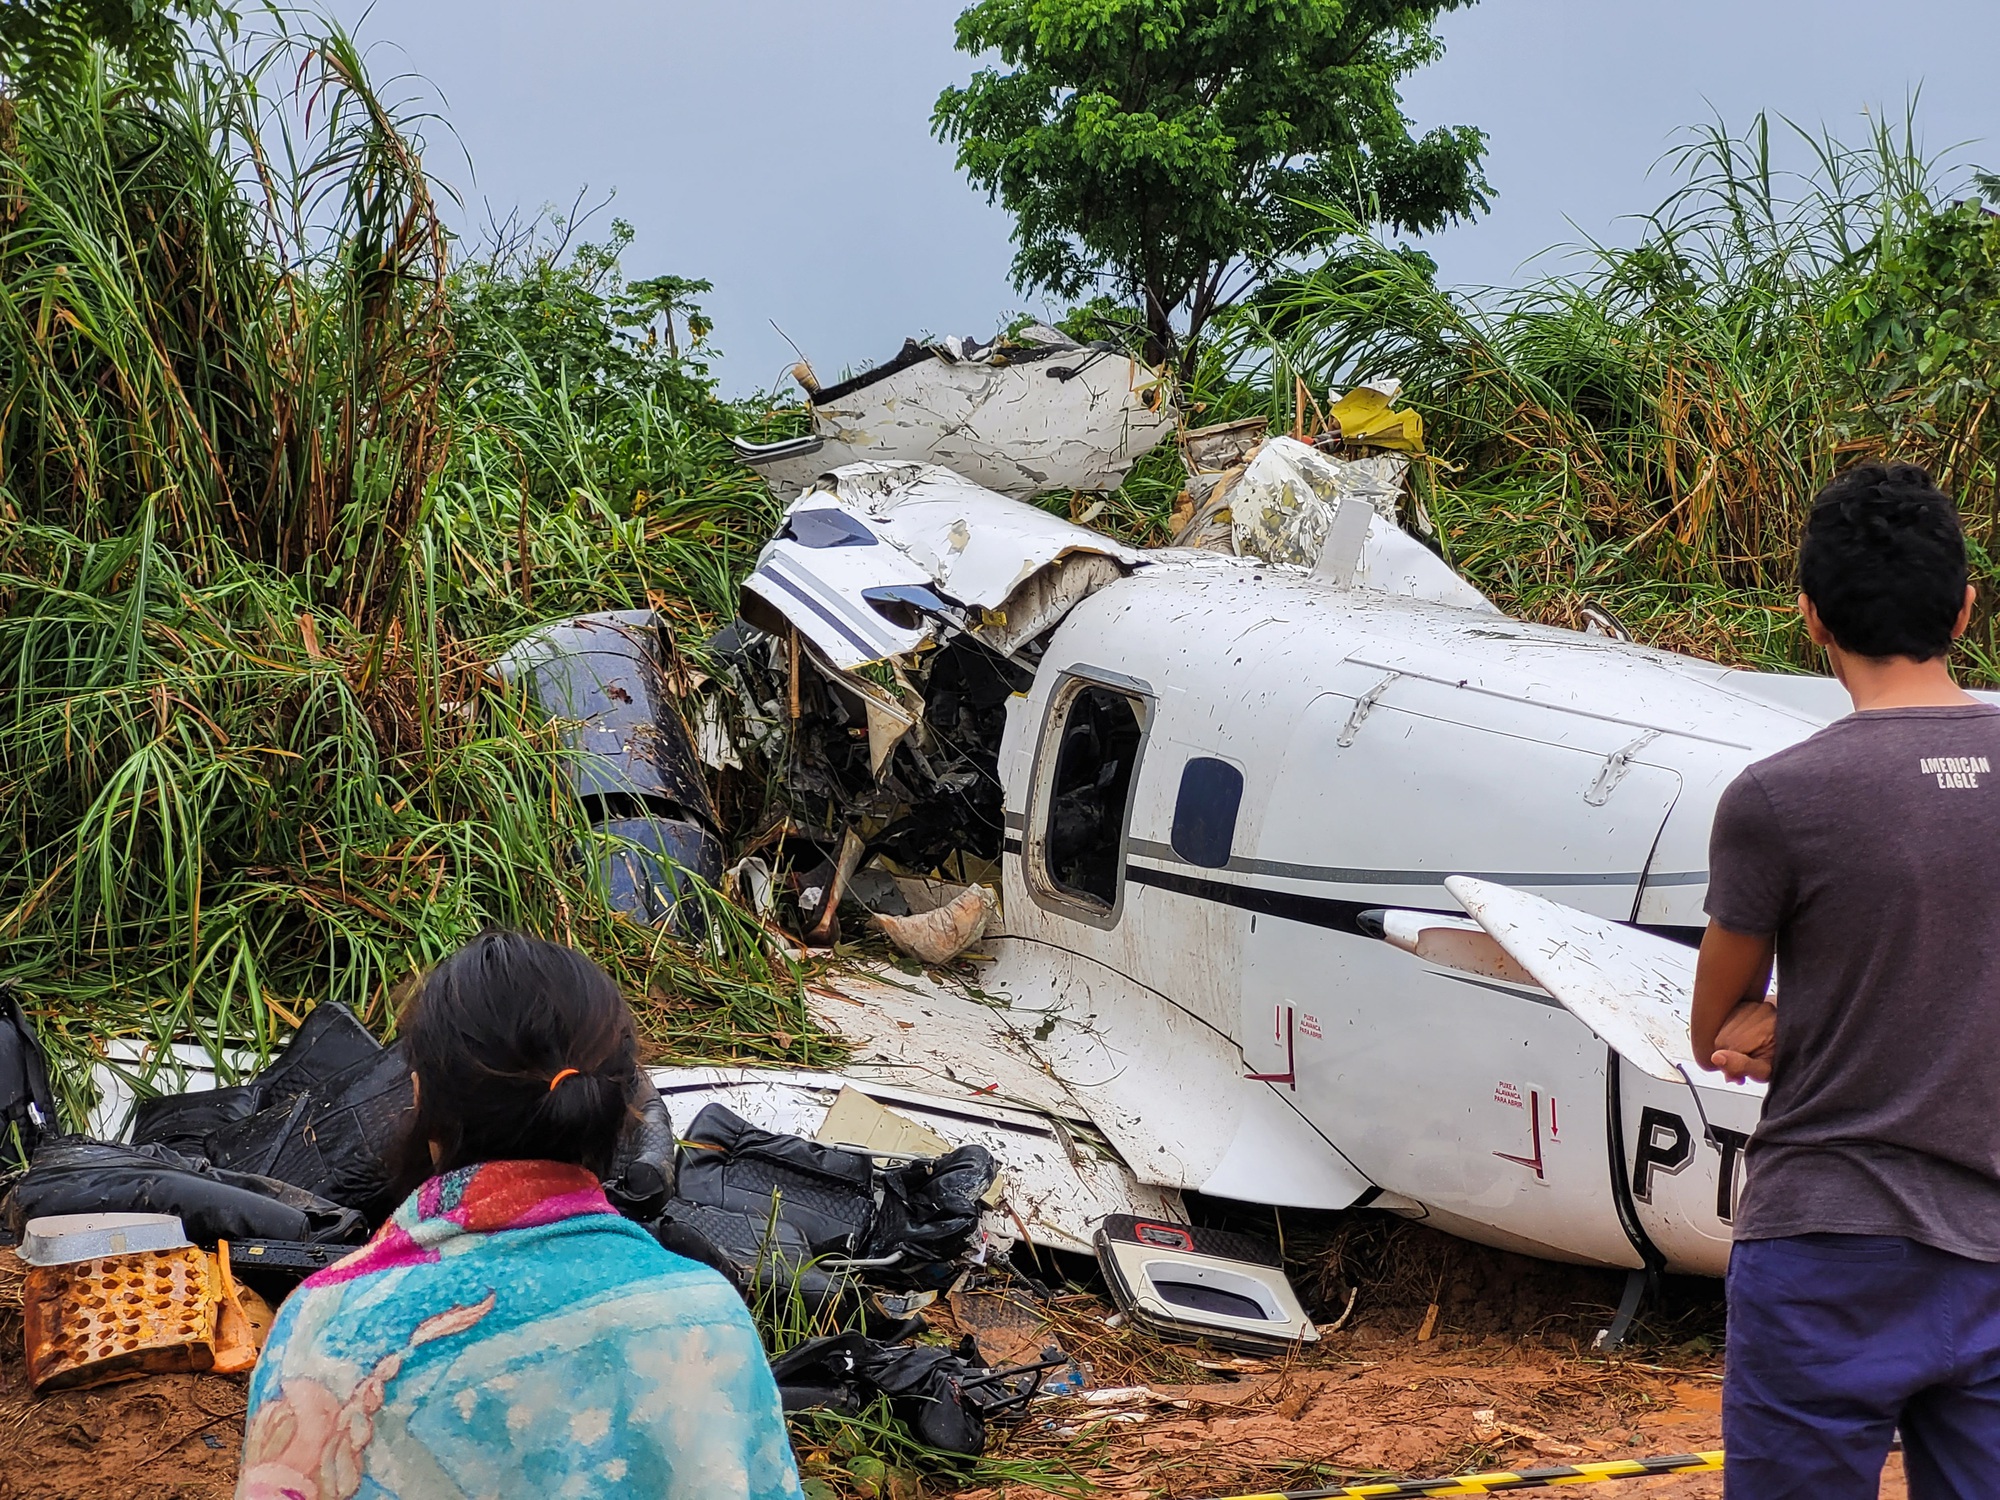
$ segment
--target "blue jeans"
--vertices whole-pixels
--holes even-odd
[[[2000,1497],[2000,1265],[1960,1257],[1904,1238],[1820,1234],[1736,1243],[1727,1275],[1728,1328],[1723,1413],[1727,1500],[1874,1500],[1894,1434],[1901,1429],[1910,1500]]]

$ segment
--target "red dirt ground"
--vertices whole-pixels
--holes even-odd
[[[1062,1332],[1106,1374],[1146,1386],[1150,1394],[1105,1404],[1047,1402],[998,1446],[996,1458],[1062,1463],[1100,1494],[1182,1500],[1330,1484],[1351,1478],[1431,1475],[1708,1449],[1720,1446],[1719,1358],[1682,1352],[1610,1363],[1531,1335],[1477,1337],[1479,1322],[1513,1327],[1536,1310],[1516,1304],[1509,1317],[1482,1317],[1480,1306],[1509,1276],[1474,1277],[1482,1296],[1460,1300],[1427,1342],[1416,1339],[1423,1320],[1388,1297],[1355,1327],[1330,1335],[1310,1357],[1291,1364],[1246,1361],[1205,1384],[1169,1383],[1164,1377],[1201,1375],[1182,1353],[1148,1345],[1131,1334],[1094,1333],[1081,1303],[1065,1315]],[[208,1376],[162,1376],[36,1401],[25,1386],[18,1320],[0,1311],[0,1500],[223,1500],[233,1490],[244,1400],[242,1380]],[[1720,1500],[1719,1474],[1625,1480],[1603,1492],[1623,1500]],[[1013,1483],[959,1492],[959,1500],[1053,1500],[1054,1491]],[[1881,1493],[1890,1500],[1905,1500],[1899,1466],[1893,1459]]]

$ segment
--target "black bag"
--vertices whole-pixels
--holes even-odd
[[[800,1231],[813,1255],[855,1256],[865,1242],[875,1214],[875,1172],[867,1154],[755,1128],[723,1106],[712,1103],[701,1110],[687,1131],[688,1146],[681,1151],[676,1194],[685,1201],[734,1210],[760,1226],[772,1217],[775,1196],[779,1218]]]
[[[922,1286],[944,1285],[956,1274],[951,1264],[969,1247],[982,1211],[981,1197],[991,1186],[999,1170],[991,1154],[979,1144],[967,1144],[937,1158],[916,1160],[879,1173],[880,1202],[864,1244],[863,1259],[882,1259],[900,1253],[903,1259],[886,1273],[889,1279]]]
[[[158,1145],[122,1146],[73,1137],[48,1141],[35,1153],[31,1166],[0,1204],[0,1225],[18,1240],[28,1219],[46,1216],[106,1212],[162,1213],[179,1216],[190,1239],[210,1247],[219,1239],[265,1239],[349,1244],[366,1238],[367,1226],[359,1212],[321,1199],[291,1184],[255,1175],[217,1169],[208,1162],[182,1157]]]
[[[857,1415],[864,1404],[864,1383],[856,1369],[860,1356],[872,1347],[867,1339],[856,1332],[811,1339],[772,1359],[769,1366],[779,1389],[782,1411],[790,1413],[811,1409],[827,1409],[843,1415]]]
[[[672,1198],[649,1228],[657,1240],[667,1249],[721,1272],[747,1304],[764,1294],[787,1298],[796,1297],[815,1314],[847,1297],[854,1287],[853,1277],[818,1264],[802,1231],[782,1218],[773,1220],[767,1209],[760,1215]]]
[[[411,1071],[399,1048],[383,1049],[325,1080],[311,1082],[302,1093],[210,1134],[205,1154],[217,1167],[271,1177],[301,1187],[319,1197],[359,1210],[372,1223],[378,1223],[394,1210],[399,1194],[398,1170],[415,1105]]]
[[[970,1143],[935,1159],[917,1160],[878,1173],[868,1153],[757,1129],[719,1104],[710,1104],[694,1118],[681,1159],[677,1197],[739,1212],[761,1227],[774,1213],[801,1232],[814,1254],[864,1261],[870,1281],[917,1287],[941,1286],[952,1278],[951,1264],[969,1247],[981,1213],[980,1199],[998,1172],[987,1149]]]
[[[249,1118],[263,1105],[258,1087],[253,1083],[142,1100],[134,1108],[132,1142],[141,1145],[158,1145],[184,1156],[205,1156],[209,1136],[227,1126]]]
[[[965,1399],[963,1387],[969,1381],[984,1377],[989,1373],[963,1359],[947,1348],[922,1344],[891,1347],[872,1346],[855,1360],[857,1373],[889,1397],[895,1414],[915,1431],[920,1440],[934,1449],[976,1457],[984,1454],[987,1438],[987,1418],[977,1403]]]
[[[608,1177],[603,1184],[607,1198],[621,1214],[643,1224],[658,1217],[674,1193],[676,1181],[676,1142],[671,1116],[657,1088],[642,1071],[635,1086],[634,1113],[621,1134]]]
[[[0,1174],[25,1168],[44,1135],[57,1129],[57,1115],[45,1057],[36,1034],[18,1002],[7,989],[0,989]]]
[[[876,1391],[889,1397],[894,1414],[914,1431],[920,1441],[939,1451],[977,1457],[985,1451],[989,1420],[1019,1416],[1038,1387],[1041,1374],[1061,1360],[997,1371],[988,1370],[946,1347],[925,1344],[887,1346],[852,1332],[807,1341],[770,1362],[785,1412],[822,1407],[853,1416]]]
[[[254,1080],[264,1107],[288,1099],[328,1081],[383,1053],[383,1046],[346,1005],[336,1002],[323,1002],[309,1014],[288,1045]]]
[[[254,1079],[245,1084],[143,1100],[135,1108],[132,1136],[134,1144],[160,1144],[181,1155],[206,1156],[208,1137],[263,1110],[292,1100],[307,1090],[381,1054],[382,1046],[345,1005],[326,1001],[314,1009],[279,1056]]]

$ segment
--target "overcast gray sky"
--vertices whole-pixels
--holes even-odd
[[[430,165],[465,197],[465,220],[572,201],[580,187],[617,196],[592,227],[620,215],[636,227],[627,274],[707,277],[725,388],[737,393],[780,380],[794,357],[773,323],[808,354],[823,377],[888,356],[910,332],[987,334],[1010,312],[1042,306],[1009,286],[1009,219],[966,186],[928,129],[935,94],[974,66],[951,49],[956,0],[377,0],[334,0],[373,51],[376,74],[419,73],[458,137],[433,127]],[[2000,2],[1982,0],[1484,0],[1443,23],[1449,55],[1406,86],[1406,111],[1418,125],[1473,123],[1490,132],[1489,174],[1498,192],[1492,215],[1424,242],[1452,283],[1509,284],[1538,251],[1585,235],[1619,237],[1621,217],[1651,208],[1672,184],[1654,166],[1682,128],[1720,113],[1734,124],[1762,109],[1860,137],[1866,109],[1900,114],[1909,91],[1921,87],[1920,123],[1931,149],[1973,140],[1963,159],[2000,165],[2000,113],[1992,79],[2000,48]]]

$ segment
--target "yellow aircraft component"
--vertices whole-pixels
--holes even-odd
[[[1416,411],[1391,409],[1401,386],[1398,381],[1386,380],[1379,383],[1359,385],[1333,401],[1327,415],[1343,441],[1406,453],[1423,453],[1423,422]]]

